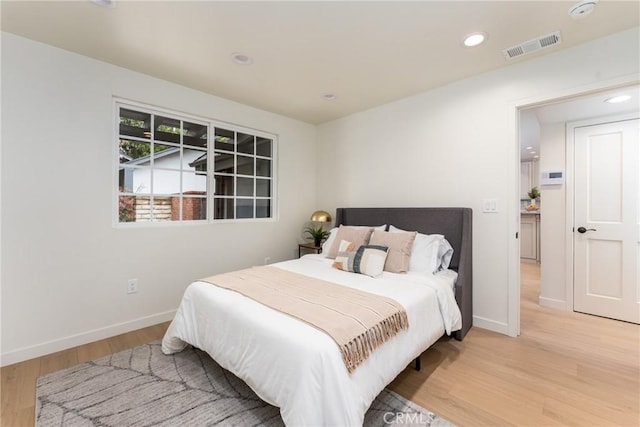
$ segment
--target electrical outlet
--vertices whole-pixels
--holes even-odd
[[[133,293],[137,293],[138,289],[138,280],[136,279],[128,279],[127,282],[127,293],[129,294]]]
[[[267,265],[271,263],[271,257],[265,257],[264,260],[264,265]]]

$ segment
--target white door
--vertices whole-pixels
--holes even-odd
[[[574,310],[582,312],[640,324],[640,294],[638,290],[640,279],[640,153],[639,144],[640,124],[638,119],[634,119],[575,128],[574,137],[575,168],[574,245]]]

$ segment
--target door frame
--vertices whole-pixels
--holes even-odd
[[[574,221],[575,199],[574,201],[575,185],[574,175],[575,173],[575,164],[574,160],[575,146],[575,141],[574,134],[576,128],[595,125],[611,123],[640,118],[640,112],[597,117],[578,121],[567,122],[565,139],[566,141],[566,177],[565,181],[566,189],[565,247],[566,261],[567,268],[565,281],[566,293],[565,309],[569,311],[574,311],[574,241],[575,233],[573,229],[575,226]]]
[[[512,152],[508,175],[512,177],[509,190],[510,197],[507,203],[507,231],[509,236],[508,243],[508,294],[507,298],[508,310],[506,334],[513,337],[520,335],[520,241],[515,236],[519,233],[520,221],[520,131],[520,111],[526,109],[552,103],[567,101],[575,97],[636,84],[640,84],[640,80],[637,74],[630,74],[616,78],[599,81],[584,85],[527,98],[515,100],[509,104],[509,113],[512,119],[508,121],[513,137]],[[573,307],[573,273],[571,273],[571,282],[564,283],[567,289],[571,283],[571,311]],[[573,187],[573,179],[569,180],[566,166],[566,177],[565,182],[566,188]],[[567,264],[567,271],[573,271],[573,250],[571,250],[571,264]],[[567,197],[565,203],[569,209],[569,203],[573,214],[573,200]]]

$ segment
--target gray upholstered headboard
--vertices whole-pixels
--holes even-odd
[[[455,290],[456,300],[461,311],[463,320],[462,329],[454,334],[456,339],[462,340],[472,325],[472,210],[468,208],[337,208],[335,226],[344,225],[357,225],[378,226],[384,224],[391,225],[409,231],[417,231],[424,234],[443,234],[453,247],[454,253],[450,267],[458,272],[458,278]]]

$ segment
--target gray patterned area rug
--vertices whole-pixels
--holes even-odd
[[[157,341],[82,364],[38,378],[36,393],[36,423],[37,427],[62,426],[244,426],[283,426],[278,408],[264,402],[241,380],[221,367],[204,352],[190,347],[179,353],[168,356],[161,353],[161,343]],[[447,421],[386,389],[376,399],[366,415],[365,426],[403,425],[426,426],[452,426]]]

